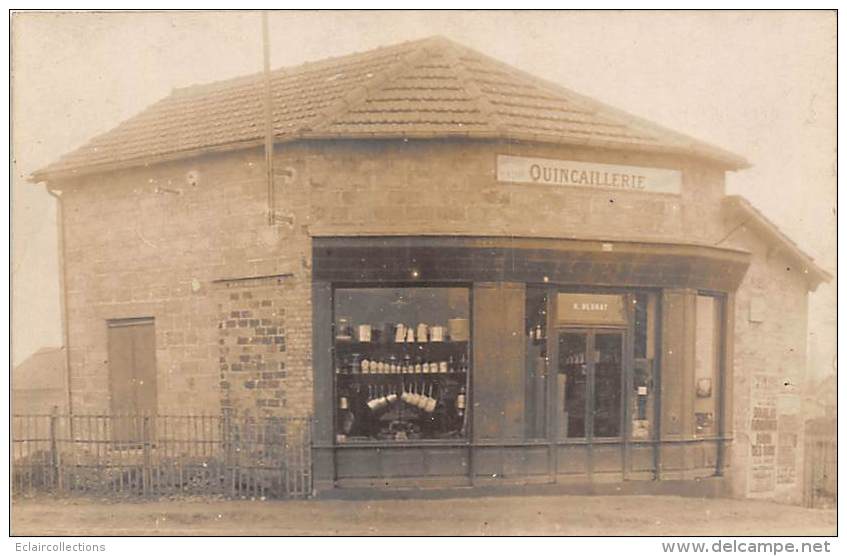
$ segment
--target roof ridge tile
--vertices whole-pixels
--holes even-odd
[[[490,127],[499,132],[505,132],[506,129],[496,112],[490,104],[487,97],[479,88],[474,81],[468,74],[467,69],[459,57],[455,43],[450,43],[446,45],[447,57],[451,62],[452,70],[459,72],[459,79],[465,89],[475,100],[479,111],[488,117]]]
[[[558,84],[534,75],[509,65],[501,61],[461,45],[456,46],[490,63],[502,68],[505,72],[520,76],[537,84],[543,90],[553,91],[566,96],[573,102],[584,106],[593,108],[594,113],[609,113],[625,119],[632,125],[643,127],[652,132],[672,136],[678,141],[682,141],[688,149],[708,153],[714,158],[728,162],[733,166],[739,168],[745,168],[750,166],[749,162],[737,155],[656,123],[650,121],[577,92]]]
[[[328,110],[317,124],[311,129],[318,130],[330,126],[336,118],[352,108],[361,105],[366,101],[368,96],[377,86],[386,84],[392,80],[412,63],[423,55],[426,50],[419,47],[408,52],[392,65],[382,70],[380,78],[374,80],[352,91],[338,102],[332,109]]]

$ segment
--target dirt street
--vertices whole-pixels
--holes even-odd
[[[815,510],[755,501],[686,498],[666,496],[572,496],[556,495],[437,499],[353,501],[342,500],[282,501],[234,501],[210,499],[117,502],[80,498],[15,498],[12,508],[12,531],[14,535],[431,535],[517,535],[528,534],[561,535],[834,535],[837,531],[835,510]]]

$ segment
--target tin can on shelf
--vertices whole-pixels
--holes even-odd
[[[417,327],[417,343],[424,343],[428,342],[428,325],[424,323],[420,323]]]
[[[469,323],[468,319],[462,318],[454,318],[448,320],[448,330],[450,341],[468,341],[469,335]]]
[[[343,316],[339,316],[337,320],[336,329],[336,340],[343,341],[352,341],[352,334],[351,321],[350,317]]]
[[[395,326],[394,332],[394,343],[402,343],[406,341],[406,327],[404,323],[400,323]]]
[[[444,337],[445,327],[435,325],[430,328],[430,342],[444,342]]]

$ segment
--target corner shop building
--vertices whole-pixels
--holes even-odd
[[[317,489],[557,482],[579,484],[673,481],[682,489],[705,482],[737,495],[794,499],[801,493],[802,431],[799,401],[805,373],[807,295],[828,275],[743,198],[725,195],[724,173],[747,167],[743,159],[578,95],[443,39],[433,38],[275,71],[271,80],[274,132],[273,185],[269,188],[263,151],[263,80],[259,75],[181,89],[33,176],[61,198],[70,402],[74,412],[126,409],[164,413],[225,411],[241,415],[312,416],[314,476]]]

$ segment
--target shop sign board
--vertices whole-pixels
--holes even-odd
[[[681,171],[668,169],[608,164],[505,155],[497,155],[497,180],[501,182],[570,186],[668,194],[679,194],[681,189],[682,175]]]
[[[559,293],[558,300],[557,320],[559,324],[610,325],[622,325],[626,324],[623,295]]]

